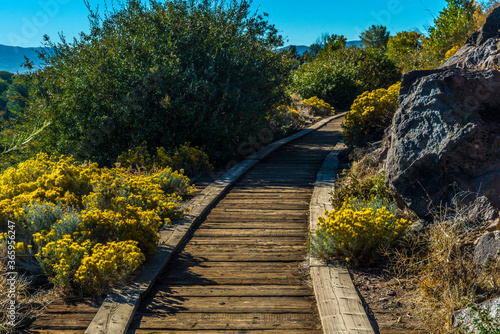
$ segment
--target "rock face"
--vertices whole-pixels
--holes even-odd
[[[490,260],[494,260],[498,255],[500,251],[500,231],[496,231],[492,232],[489,232],[480,237],[474,251],[474,261],[482,266],[483,266]]]
[[[500,42],[500,34],[499,30],[500,26],[500,7],[497,7],[488,17],[480,30],[472,34],[467,41],[466,45],[459,50],[455,55],[451,57],[440,66],[440,68],[451,67],[456,67],[466,69],[483,69],[487,68],[492,69],[499,65],[500,55],[499,40]]]
[[[403,197],[399,198],[421,217],[428,216],[428,204],[439,205],[449,202],[455,184],[460,190],[468,190],[484,194],[496,208],[500,207],[500,72],[493,70],[464,70],[456,68],[446,68],[430,71],[413,71],[404,75],[399,99],[399,107],[394,116],[391,134],[391,141],[387,156],[386,167],[386,182]]]
[[[470,36],[467,44],[437,70],[408,72],[404,74],[399,99],[399,107],[395,114],[390,132],[390,142],[387,154],[386,167],[386,183],[401,195],[400,202],[407,205],[422,217],[428,217],[430,204],[435,207],[448,204],[455,189],[472,191],[485,195],[496,208],[500,210],[500,72],[496,70],[500,56],[500,7],[492,12],[481,29]]]
[[[453,314],[452,324],[455,328],[459,327],[463,327],[467,326],[471,332],[476,332],[479,330],[474,323],[474,319],[478,318],[477,312],[473,312],[470,308],[466,308],[458,311]],[[478,304],[478,308],[484,310],[487,314],[490,319],[497,319],[497,322],[500,317],[500,298],[496,298],[487,301],[479,305]]]

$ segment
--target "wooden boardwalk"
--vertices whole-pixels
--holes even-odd
[[[279,149],[243,176],[213,208],[204,220],[193,230],[180,250],[162,274],[146,299],[142,302],[128,333],[288,333],[293,334],[322,333],[313,291],[308,283],[307,271],[300,269],[306,257],[306,243],[309,226],[309,203],[318,171],[327,155],[341,138],[340,119],[336,119],[318,130]]]

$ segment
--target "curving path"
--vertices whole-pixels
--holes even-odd
[[[323,333],[312,288],[308,282],[308,271],[302,267],[306,257],[306,242],[309,229],[309,205],[317,173],[326,157],[341,138],[341,118],[333,120],[323,127],[282,147],[253,168],[232,186],[188,237],[179,251],[161,275],[149,294],[141,304],[130,328],[129,333],[280,333],[300,334]]]

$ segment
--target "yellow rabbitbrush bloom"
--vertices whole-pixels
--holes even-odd
[[[383,131],[391,122],[397,107],[398,100],[401,83],[398,83],[391,86],[387,89],[379,89],[372,91],[368,91],[357,97],[353,103],[350,111],[346,114],[344,123],[342,125],[344,132],[344,141],[349,145],[356,145],[361,146],[372,140],[378,140],[383,133]]]
[[[79,164],[71,157],[50,157],[45,154],[40,154],[35,158],[28,160],[0,174],[0,233],[6,232],[7,220],[16,220],[16,233],[18,249],[26,252],[25,244],[33,252],[39,261],[49,280],[58,286],[82,289],[92,293],[104,289],[105,283],[110,284],[116,272],[107,270],[103,267],[95,271],[95,278],[99,283],[98,288],[86,283],[89,278],[81,279],[82,274],[76,275],[84,258],[89,263],[103,256],[99,251],[108,254],[121,248],[125,257],[115,257],[116,262],[111,265],[122,274],[127,274],[147,257],[155,253],[159,237],[158,232],[163,224],[170,224],[172,218],[182,216],[186,210],[180,208],[181,197],[175,191],[180,194],[189,193],[193,190],[188,179],[182,172],[174,171],[169,167],[153,171],[136,171],[119,167],[110,169],[100,168],[95,164]],[[108,247],[104,252],[101,245]]]
[[[303,100],[303,103],[312,107],[313,110],[315,115],[327,116],[335,113],[335,110],[330,104],[315,96],[308,99]]]
[[[144,262],[145,258],[142,252],[137,246],[137,242],[133,241],[123,241],[119,242],[111,242],[104,245],[100,244],[96,244],[92,250],[92,255],[85,255],[75,275],[75,282],[79,283],[85,290],[95,294],[100,294],[106,291],[109,286],[120,282],[140,265]]]
[[[327,218],[319,217],[318,227],[311,237],[308,245],[310,250],[317,256],[327,259],[338,257],[351,259],[356,263],[365,262],[371,259],[378,248],[384,248],[393,245],[397,239],[406,233],[411,223],[404,219],[396,219],[393,209],[389,210],[390,203],[385,200],[374,197],[370,199],[358,199],[354,197],[347,197],[339,210],[325,212]]]

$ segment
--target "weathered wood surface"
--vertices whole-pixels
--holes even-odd
[[[373,334],[374,332],[363,306],[346,267],[328,265],[315,259],[310,259],[310,273],[324,333],[329,334],[346,334],[350,333],[359,334]],[[336,176],[338,163],[338,155],[344,147],[339,143],[326,158],[317,176],[316,183],[310,204],[310,219],[309,226],[312,233],[314,233],[319,216],[324,216],[324,212],[331,209],[330,199]]]
[[[317,173],[325,157],[341,138],[340,125],[342,119],[337,119],[320,129],[281,148],[258,164],[232,186],[228,192],[210,211],[204,220],[193,229],[177,254],[160,276],[153,288],[141,304],[128,333],[240,333],[244,332],[261,333],[322,333],[313,291],[307,284],[309,277],[303,267],[306,257],[306,247],[309,219],[309,203]]]

